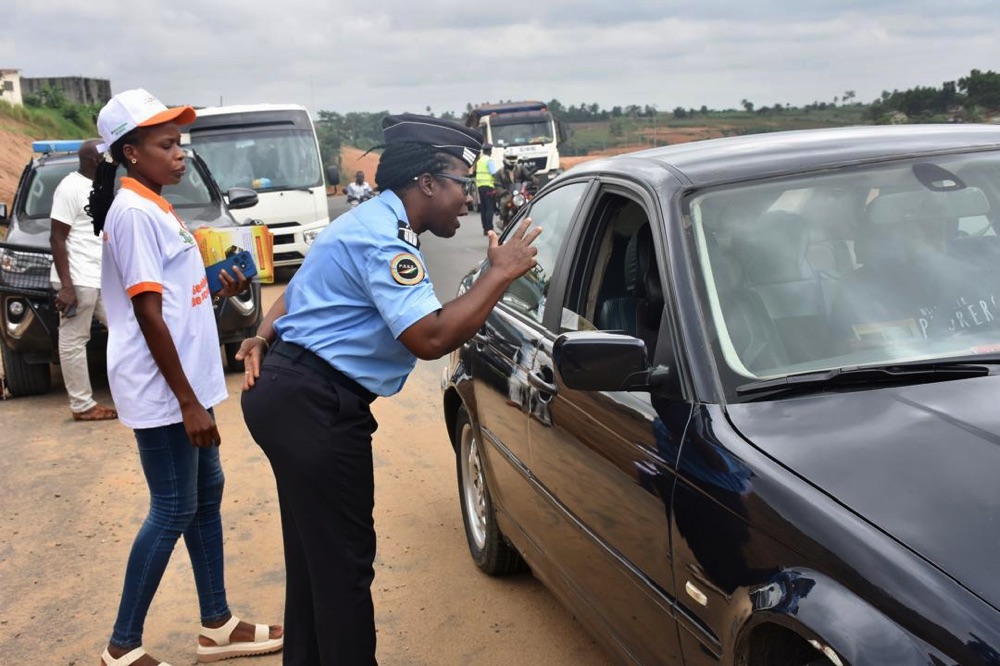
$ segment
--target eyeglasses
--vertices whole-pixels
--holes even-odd
[[[442,173],[436,173],[432,176],[442,177],[447,179],[452,180],[460,184],[463,188],[467,188],[472,182],[472,178],[467,177],[455,176],[450,174]]]

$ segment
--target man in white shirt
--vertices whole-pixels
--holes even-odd
[[[357,171],[355,175],[355,181],[349,184],[346,189],[347,201],[350,203],[360,203],[373,195],[372,187],[365,180],[364,171]]]
[[[102,242],[94,233],[91,217],[86,211],[96,167],[100,159],[96,139],[83,142],[79,150],[79,170],[68,174],[55,189],[50,217],[51,221],[50,243],[53,255],[51,279],[57,292],[55,304],[60,313],[58,344],[61,368],[74,420],[82,421],[117,419],[117,410],[97,403],[93,398],[89,375],[86,350],[94,317],[106,325],[104,308],[100,297]]]

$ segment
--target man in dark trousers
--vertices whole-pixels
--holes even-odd
[[[495,176],[500,168],[492,158],[492,144],[484,143],[482,147],[482,154],[475,164],[475,183],[479,196],[481,220],[484,235],[494,228],[493,222],[495,209]]]

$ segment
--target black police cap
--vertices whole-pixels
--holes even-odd
[[[405,113],[386,116],[382,122],[384,141],[385,146],[400,143],[420,143],[430,145],[445,153],[455,156],[470,166],[474,163],[482,147],[483,139],[482,133],[475,129],[466,127],[456,122],[423,115]]]

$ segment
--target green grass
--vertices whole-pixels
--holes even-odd
[[[0,100],[0,119],[8,118],[17,124],[11,130],[33,137],[40,137],[52,139],[82,139],[96,137],[97,132],[93,117],[93,109],[88,105],[67,104],[61,109],[15,106]]]

